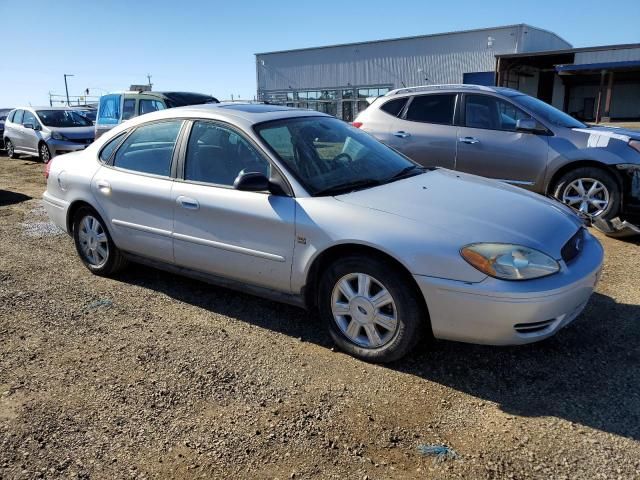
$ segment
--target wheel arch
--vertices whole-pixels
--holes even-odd
[[[79,209],[83,207],[87,207],[99,213],[99,211],[92,205],[88,202],[81,199],[79,199],[72,202],[69,206],[67,210],[66,224],[67,230],[69,234],[73,235],[73,228],[74,218],[76,213]]]
[[[579,168],[586,167],[597,168],[612,174],[618,184],[621,192],[624,190],[624,183],[619,171],[613,166],[594,160],[576,160],[561,166],[554,172],[547,183],[545,194],[549,195],[553,195],[554,188],[560,178],[569,171]]]
[[[317,294],[319,282],[323,271],[333,262],[340,258],[350,255],[358,254],[370,256],[392,265],[400,271],[406,276],[409,287],[413,289],[419,301],[423,307],[428,320],[429,313],[427,304],[419,287],[412,274],[404,264],[389,254],[377,248],[363,244],[353,243],[343,243],[331,246],[316,255],[312,262],[307,274],[303,294],[306,306],[310,309],[316,309],[317,305]]]

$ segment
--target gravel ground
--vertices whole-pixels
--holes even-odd
[[[485,347],[446,342],[424,345],[409,358],[389,366],[369,365],[335,351],[319,320],[303,311],[135,265],[116,279],[93,277],[78,261],[70,239],[51,228],[38,200],[44,187],[41,163],[0,157],[0,478],[318,478],[355,479],[470,478],[640,479],[640,243],[600,238],[606,248],[606,264],[601,283],[583,315],[556,336],[539,344],[512,348]],[[418,446],[444,443],[458,453],[439,460],[422,454]]]

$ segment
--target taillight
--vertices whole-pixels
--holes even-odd
[[[352,122],[351,125],[357,128],[361,128],[363,124],[362,122]]]
[[[53,162],[53,159],[51,159],[46,165],[45,163],[44,172],[45,179],[48,179],[50,174],[50,169]]]

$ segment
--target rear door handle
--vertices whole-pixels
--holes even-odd
[[[460,142],[468,144],[477,144],[481,142],[476,138],[472,137],[460,137],[459,139],[459,143]]]
[[[410,134],[404,131],[398,131],[392,134],[395,136],[401,138],[406,138],[410,136]]]
[[[181,206],[186,209],[194,210],[198,210],[199,208],[199,202],[196,200],[192,198],[184,196],[183,197],[182,195],[177,197],[177,203]]]
[[[105,194],[109,194],[111,191],[111,187],[110,183],[105,180],[98,180],[96,183],[98,190]]]

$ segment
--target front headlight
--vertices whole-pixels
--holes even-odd
[[[59,133],[54,131],[51,135],[51,138],[55,140],[67,140],[67,138],[63,135]]]
[[[554,274],[560,270],[560,266],[553,258],[537,250],[518,245],[494,243],[477,243],[466,246],[460,250],[461,255],[467,262],[480,271],[492,277],[508,280],[525,280],[538,278]]]

